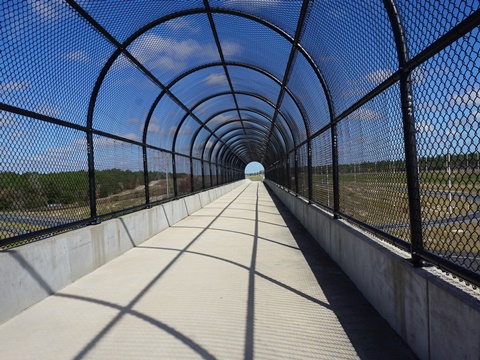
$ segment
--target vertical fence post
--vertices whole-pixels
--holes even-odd
[[[213,181],[212,169],[212,165],[209,161],[208,164],[210,172],[209,177],[210,175],[210,187],[213,187],[214,186]]]
[[[150,203],[149,183],[148,167],[147,152],[147,148],[144,143],[142,147],[143,153],[143,161],[144,171],[145,201],[146,205],[149,205]]]
[[[312,160],[312,155],[311,138],[308,138],[307,143],[307,166],[308,186],[308,198],[310,204],[313,198],[313,181]]]
[[[177,198],[178,196],[178,190],[177,177],[176,164],[175,153],[172,152],[172,173],[174,189],[174,198]]]
[[[289,154],[287,154],[286,157],[286,165],[287,169],[286,174],[287,178],[286,185],[288,188],[288,190],[291,190],[291,181],[290,158]]]
[[[294,159],[295,163],[294,163],[295,181],[295,192],[298,196],[299,185],[298,187],[298,149],[295,149],[294,155]]]
[[[92,223],[98,223],[97,211],[96,204],[96,192],[95,169],[94,154],[93,137],[93,133],[91,128],[89,128],[86,133],[87,141],[88,166],[89,184],[89,189],[90,211],[90,216],[92,219]]]
[[[333,208],[334,212],[334,219],[338,219],[340,210],[340,200],[339,177],[338,154],[338,146],[337,125],[332,123],[331,130],[331,134],[332,156],[332,166],[333,188],[334,204]]]
[[[189,158],[190,162],[190,192],[193,193],[195,191],[194,186],[194,168],[193,161],[194,161],[192,157]]]
[[[420,193],[416,140],[416,132],[412,101],[411,77],[410,72],[405,66],[409,59],[407,44],[402,25],[400,15],[394,0],[384,0],[384,5],[387,11],[394,35],[398,56],[400,75],[400,90],[402,113],[405,153],[407,181],[411,232],[411,242],[412,246],[411,251],[412,258],[411,260],[414,266],[420,266],[421,262],[417,252],[423,248],[421,212]]]

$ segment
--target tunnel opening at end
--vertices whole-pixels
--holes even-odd
[[[258,162],[254,161],[255,162],[251,162],[246,166],[245,171],[245,178],[250,180],[253,181],[263,181],[264,179],[265,170],[262,164]]]

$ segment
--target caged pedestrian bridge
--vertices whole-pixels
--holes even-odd
[[[52,0],[1,0],[0,11],[0,359],[479,359],[480,349],[480,4],[478,0],[341,0],[140,0],[136,1]],[[244,179],[248,163],[259,162],[265,169],[263,182]]]

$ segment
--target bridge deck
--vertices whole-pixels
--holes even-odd
[[[0,358],[5,359],[200,359],[353,359],[408,359],[413,357],[410,351],[370,306],[336,265],[318,248],[292,215],[273,199],[262,183],[254,182],[242,186],[137,247],[0,326]]]

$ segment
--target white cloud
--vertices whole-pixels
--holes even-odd
[[[61,17],[61,12],[58,11],[61,6],[65,6],[63,0],[29,0],[29,3],[34,12],[38,14],[43,20],[48,21],[55,20]]]
[[[139,142],[141,141],[141,137],[137,134],[135,133],[130,133],[128,134],[120,135],[116,135],[130,140]]]
[[[415,124],[416,131],[420,133],[432,133],[435,129],[431,124],[425,121],[420,121]]]
[[[0,127],[10,127],[15,125],[16,123],[17,125],[17,121],[15,118],[11,113],[1,110],[0,111]]]
[[[200,31],[200,27],[189,19],[188,19],[184,17],[179,17],[165,23],[165,26],[174,31],[181,29],[187,29],[192,33],[197,33]]]
[[[211,73],[204,81],[209,85],[224,85],[228,84],[228,82],[225,74],[223,73]]]
[[[380,114],[376,111],[371,109],[365,108],[360,108],[360,109],[356,111],[351,115],[352,119],[356,120],[367,121],[379,120],[380,118]]]
[[[207,123],[208,128],[209,127],[212,125],[219,125],[227,121],[232,120],[238,117],[239,116],[228,115],[224,114],[220,114],[212,119]]]
[[[222,51],[225,57],[226,56],[233,56],[241,53],[242,51],[242,47],[237,43],[233,41],[228,40],[221,43]]]
[[[36,112],[49,116],[54,117],[60,114],[60,109],[54,106],[46,105],[42,105],[36,109]]]
[[[214,43],[200,43],[194,39],[179,40],[172,38],[164,37],[154,34],[146,34],[135,41],[129,49],[130,53],[146,66],[156,69],[180,71],[187,68],[191,60],[200,59],[204,61],[212,61],[219,60],[219,56],[217,48]],[[242,50],[240,45],[232,41],[226,41],[221,45],[225,56],[232,56],[241,52]]]
[[[29,81],[25,80],[21,81],[12,81],[0,83],[0,91],[6,92],[10,92],[15,91],[20,92],[25,90],[29,87],[30,83]]]
[[[474,106],[480,106],[480,88],[476,86],[475,87],[471,87],[467,88],[467,90],[461,93],[456,93],[452,95],[450,99],[450,103],[453,105]]]
[[[372,72],[368,74],[363,79],[372,83],[378,83],[385,80],[386,79],[394,73],[391,69],[379,69],[377,70]]]
[[[150,123],[148,127],[148,132],[150,133],[154,133],[161,134],[161,127],[155,124],[151,123]]]
[[[19,131],[12,133],[10,137],[10,140],[15,140],[24,136],[26,134],[22,131]]]
[[[89,57],[87,52],[86,51],[78,50],[76,51],[74,51],[64,54],[63,57],[69,60],[75,61],[78,62],[88,62],[90,61],[90,57]]]
[[[150,133],[157,134],[170,138],[175,134],[177,127],[178,126],[171,126],[168,128],[162,128],[154,123],[150,123],[148,127],[148,132]]]

